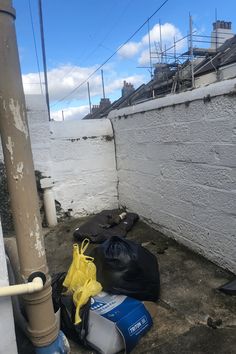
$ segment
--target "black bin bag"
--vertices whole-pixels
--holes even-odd
[[[156,301],[159,299],[160,291],[160,281],[158,263],[156,257],[146,249],[133,241],[124,239],[117,236],[113,236],[93,250],[92,255],[97,268],[97,280],[102,284],[103,290],[115,294],[121,294],[135,298],[144,301]]]
[[[52,297],[54,308],[55,314],[60,308],[60,328],[69,339],[71,339],[77,343],[87,346],[86,338],[88,333],[89,309],[90,309],[91,301],[90,299],[80,310],[80,316],[82,320],[78,325],[74,324],[76,308],[74,304],[72,295],[63,295],[66,289],[62,286],[66,275],[66,273],[64,272],[52,274],[52,283],[51,281],[52,289]]]

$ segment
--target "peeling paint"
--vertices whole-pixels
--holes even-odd
[[[34,247],[35,249],[38,253],[39,258],[45,256],[45,250],[43,245],[42,242],[41,236],[39,223],[37,218],[35,215],[35,230],[31,230],[30,233],[30,238],[33,238],[34,236],[35,240]]]
[[[26,122],[26,118],[23,109],[21,114],[21,109],[20,105],[18,101],[14,101],[14,99],[10,98],[9,103],[9,108],[12,114],[14,120],[14,124],[16,128],[17,129],[23,133],[25,133],[24,134],[27,140],[29,134],[28,132],[28,128]]]
[[[16,170],[17,174],[15,175],[13,175],[13,179],[17,181],[22,179],[23,177],[23,169],[24,167],[23,162],[19,162],[17,165]]]
[[[112,141],[114,138],[114,136],[108,135],[104,135],[103,138],[106,142]]]
[[[86,141],[87,140],[94,139],[98,139],[102,140],[109,141],[113,140],[114,137],[110,135],[103,135],[99,136],[84,136],[81,138],[72,138],[66,139],[66,141],[75,142],[80,141],[81,139]],[[53,138],[52,140],[54,140]]]
[[[23,162],[19,162],[17,165],[17,171],[20,176],[21,179],[23,176],[23,170],[24,166]]]
[[[4,99],[3,102],[3,108],[6,112],[6,103]]]
[[[13,165],[13,159],[14,161],[13,156],[13,151],[14,143],[11,138],[12,137],[8,137],[7,141],[9,142],[6,143],[6,147],[10,154],[11,162]]]

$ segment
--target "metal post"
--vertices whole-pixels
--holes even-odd
[[[160,45],[161,59],[161,64],[163,61],[163,57],[162,42],[162,32],[161,25],[161,21],[159,18],[159,31]]]
[[[102,86],[103,90],[103,97],[105,100],[105,90],[104,83],[103,70],[101,70]]]
[[[189,18],[190,40],[189,42],[190,46],[190,53],[191,69],[191,76],[192,88],[196,87],[195,86],[194,75],[193,57],[194,59],[193,54],[193,39],[192,34],[193,36],[192,21],[192,17],[189,13]]]
[[[217,19],[217,8],[215,8],[215,22],[216,26],[215,33],[215,49],[217,53],[218,50],[218,34]]]
[[[150,33],[150,29],[149,18],[148,20],[148,32],[149,48],[149,53],[150,69],[150,74],[152,80],[153,77],[152,63],[151,50],[151,42]]]
[[[176,65],[177,60],[176,59],[176,40],[174,35],[174,61]]]
[[[58,335],[58,329],[52,303],[51,293],[50,278],[47,265],[41,225],[38,199],[30,141],[26,112],[25,100],[23,90],[14,22],[15,16],[15,11],[12,7],[12,0],[0,0],[0,108],[0,128],[3,151],[14,222],[20,265],[20,271],[23,282],[28,282],[29,277],[36,272],[40,272],[45,275],[46,281],[42,290],[34,294],[25,295],[24,298],[28,320],[28,331],[33,344],[37,347],[41,347],[49,345],[57,339]]]
[[[48,81],[47,72],[46,53],[45,45],[44,34],[43,17],[42,8],[42,4],[41,0],[38,0],[39,15],[40,27],[41,41],[43,62],[44,72],[45,90],[47,107],[48,111],[49,121],[51,120],[50,109],[50,102],[49,98]]]
[[[92,113],[91,104],[90,90],[90,86],[88,81],[87,83],[88,95],[89,103],[90,115]]]

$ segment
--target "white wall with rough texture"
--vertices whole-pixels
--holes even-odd
[[[33,157],[35,170],[39,171],[45,176],[50,175],[50,129],[48,115],[45,98],[41,95],[26,95],[26,104],[28,123],[30,135]],[[0,142],[0,161],[3,161],[3,155],[2,151],[1,140]]]
[[[7,353],[12,354],[16,354],[17,352],[15,333],[13,315],[11,299],[10,297],[0,297],[0,336],[1,340],[0,349],[0,354],[5,354]],[[5,254],[2,231],[1,222],[0,220],[0,287],[9,285],[8,278],[7,268]]]
[[[236,272],[236,122],[236,80],[234,79],[186,92],[168,96],[111,112],[109,116],[112,122],[115,134],[118,175],[118,191],[120,204],[138,213],[160,231],[205,256],[221,266]]]
[[[40,95],[26,95],[26,103],[32,150],[35,170],[40,171],[43,177],[47,177],[51,176],[54,181],[54,191],[55,199],[60,203],[63,210],[70,211],[71,215],[76,216],[89,214],[97,212],[103,209],[116,208],[118,204],[117,193],[117,178],[115,158],[115,151],[112,126],[109,120],[83,120],[59,122],[53,121],[49,122],[45,98]],[[3,159],[0,147],[0,161]]]
[[[199,87],[211,84],[216,82],[220,79],[221,80],[225,80],[232,79],[236,77],[236,63],[232,63],[234,64],[231,64],[218,68],[217,71],[213,71],[209,73],[204,74],[198,77],[195,77],[195,87]]]
[[[27,114],[30,134],[33,157],[35,170],[37,170],[41,172],[43,176],[50,176],[51,172],[50,141],[50,128],[48,115],[45,97],[41,95],[26,95],[26,100]]]
[[[117,193],[117,178],[115,156],[115,151],[112,126],[110,121],[106,119],[100,120],[86,120],[55,122],[51,122],[50,126],[51,140],[51,159],[52,163],[51,167],[52,173],[52,177],[55,183],[54,188],[54,193],[56,198],[61,204],[64,211],[71,210],[71,215],[77,216],[95,213],[104,209],[116,208],[118,204]]]

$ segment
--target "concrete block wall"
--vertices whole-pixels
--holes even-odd
[[[110,121],[106,119],[100,120],[91,120],[56,122],[51,122],[50,126],[51,140],[51,161],[52,177],[55,183],[54,188],[55,197],[60,202],[62,207],[65,211],[69,210],[71,214],[76,217],[98,212],[104,209],[115,208],[118,206],[117,188],[117,178],[115,158],[115,150],[112,127]]]
[[[108,120],[79,121],[49,122],[44,96],[27,95],[26,99],[31,140],[35,169],[41,172],[43,176],[51,176],[55,183],[53,188],[56,200],[60,203],[63,211],[69,211],[71,215],[76,217],[97,212],[103,209],[117,207],[118,202],[117,197],[117,177],[115,163],[115,153],[112,126]]]
[[[223,267],[236,273],[236,136],[236,79],[210,85],[206,87],[149,101],[138,105],[113,111],[109,116],[112,122],[115,134],[118,175],[118,191],[120,204],[138,213],[160,231],[182,243]]]
[[[55,199],[60,203],[62,208],[65,212],[69,211],[71,215],[76,217],[98,212],[104,209],[115,208],[118,206],[117,188],[117,177],[115,159],[115,151],[112,127],[109,120],[96,120],[88,121],[84,120],[59,122],[49,122],[45,98],[40,95],[26,95],[26,102],[31,143],[35,170],[39,171],[43,178],[51,176],[54,181],[54,191]],[[0,200],[0,215],[4,215],[4,223],[6,221],[5,212],[9,206],[5,201],[2,206]],[[2,188],[5,194],[5,184],[1,183],[1,174],[0,176],[0,196]],[[0,162],[3,161],[2,151],[0,146]],[[4,224],[4,229],[7,230],[7,225]]]
[[[28,121],[31,143],[35,169],[41,172],[44,176],[50,175],[50,131],[48,115],[45,98],[40,95],[26,95],[26,105]],[[0,142],[0,161],[3,161],[3,157],[2,148]]]

